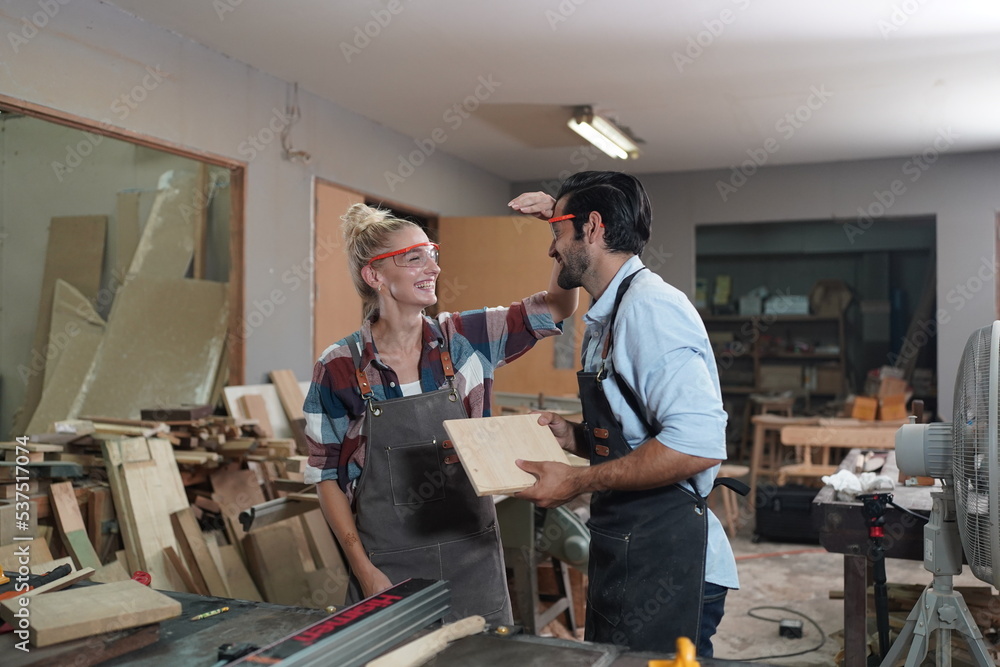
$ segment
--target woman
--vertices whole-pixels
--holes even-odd
[[[574,313],[578,294],[557,287],[555,265],[548,289],[509,306],[428,317],[422,311],[436,302],[438,248],[416,224],[390,216],[389,212],[357,203],[341,218],[353,281],[363,301],[365,318],[360,330],[327,348],[316,364],[304,408],[310,453],[305,481],[316,482],[321,507],[348,560],[353,575],[347,602],[361,600],[409,577],[449,580],[451,592],[451,620],[478,613],[492,623],[510,623],[512,618],[493,499],[477,497],[448,440],[442,422],[447,419],[489,415],[494,369],[522,355],[540,338],[561,333],[555,324]],[[519,198],[528,211],[544,218],[546,195],[538,195],[539,203]]]

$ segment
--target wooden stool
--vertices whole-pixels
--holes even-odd
[[[723,507],[723,523],[730,538],[735,537],[737,530],[737,522],[740,511],[740,504],[738,494],[734,491],[724,487],[720,487]],[[750,470],[748,466],[732,464],[721,464],[717,477],[743,478],[748,475]]]

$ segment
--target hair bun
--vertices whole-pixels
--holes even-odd
[[[355,238],[371,225],[383,222],[389,213],[388,211],[371,207],[363,203],[356,203],[350,207],[346,213],[341,217],[344,237],[349,240]]]

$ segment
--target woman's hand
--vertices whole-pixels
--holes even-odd
[[[391,587],[392,583],[379,569],[372,565],[371,568],[363,573],[358,573],[358,580],[361,586],[363,595],[366,599]]]
[[[556,200],[548,194],[543,192],[531,192],[522,194],[510,201],[508,205],[514,210],[522,214],[533,216],[546,221],[553,217]]]

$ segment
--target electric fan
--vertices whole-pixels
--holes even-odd
[[[882,667],[892,667],[910,644],[905,663],[907,667],[919,665],[927,655],[929,636],[937,630],[937,665],[950,665],[951,632],[959,632],[966,640],[976,664],[989,667],[994,664],[988,653],[986,643],[961,595],[953,589],[953,577],[962,570],[962,548],[974,576],[996,588],[1000,588],[1000,523],[997,516],[1000,503],[1000,451],[998,447],[1000,400],[998,396],[998,363],[1000,359],[1000,320],[972,334],[963,352],[956,383],[952,424],[909,424],[901,426],[896,436],[896,458],[899,469],[907,474],[936,477],[942,481],[942,490],[932,494],[932,513],[924,531],[924,566],[933,576],[933,584],[925,589],[909,615],[901,632],[882,662]]]

